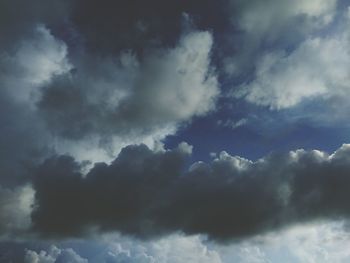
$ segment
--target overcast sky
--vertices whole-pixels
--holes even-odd
[[[350,262],[350,203],[350,124],[350,2],[345,0],[41,0],[0,0],[0,262],[33,263],[207,263],[305,263]]]

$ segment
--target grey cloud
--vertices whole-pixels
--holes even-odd
[[[14,189],[10,189],[6,188],[0,186],[0,238],[2,239],[14,236],[21,236],[27,231],[31,224],[31,216],[32,207],[34,199],[34,191],[30,186],[26,185],[27,186],[21,186]]]
[[[254,162],[238,157],[234,157],[224,152],[216,159],[210,163],[195,163],[186,172],[185,161],[190,149],[183,143],[179,149],[163,152],[154,152],[143,146],[130,146],[124,149],[111,165],[97,164],[84,178],[79,171],[79,166],[71,157],[63,156],[47,160],[39,169],[34,182],[36,193],[36,207],[32,214],[34,230],[45,236],[74,236],[89,233],[93,228],[101,231],[114,230],[129,235],[145,238],[179,231],[188,234],[206,234],[213,239],[222,240],[230,240],[263,233],[268,231],[282,228],[290,224],[315,220],[348,218],[350,210],[346,200],[348,199],[350,147],[345,144],[330,156],[323,152],[299,150],[285,154],[273,154]]]
[[[88,135],[97,135],[106,137],[114,135],[133,135],[151,134],[158,130],[175,127],[180,123],[188,121],[193,117],[203,115],[213,109],[218,94],[217,79],[210,65],[210,58],[212,43],[212,36],[207,32],[190,32],[182,37],[176,47],[172,49],[150,50],[140,62],[132,52],[125,52],[115,59],[98,59],[87,56],[76,62],[76,73],[70,73],[58,77],[43,90],[43,94],[38,104],[39,111],[47,122],[49,128],[56,134],[70,138],[78,139]]]
[[[33,223],[35,228],[48,234],[69,235],[90,230],[89,226],[96,225],[105,231],[117,228],[125,228],[126,232],[142,233],[144,235],[155,234],[160,231],[155,229],[152,222],[145,217],[152,209],[152,200],[161,200],[161,196],[168,190],[168,184],[180,174],[186,157],[192,148],[183,143],[175,151],[159,152],[153,152],[143,145],[139,146],[130,146],[123,149],[117,159],[109,166],[103,163],[97,164],[84,179],[79,172],[80,167],[71,157],[63,156],[47,160],[39,170],[34,182],[37,201],[37,208],[33,213]],[[119,171],[121,176],[115,176],[113,167]],[[103,224],[98,226],[101,219]],[[63,211],[58,212],[62,207]],[[166,175],[162,173],[168,171]]]
[[[54,0],[49,2],[41,0],[26,1],[20,0],[5,0],[0,2],[0,32],[2,36],[2,40],[0,45],[0,49],[10,50],[12,51],[16,50],[18,42],[30,36],[37,24],[48,24],[53,25],[58,24],[65,19],[68,14],[69,6],[68,1],[58,1]]]
[[[179,40],[180,33],[175,35],[171,45],[157,45],[145,48],[145,53],[141,55],[133,44],[113,51],[107,48],[98,52],[92,52],[90,45],[96,40],[101,43],[109,38],[102,29],[97,40],[84,30],[84,18],[79,15],[85,12],[95,12],[97,9],[86,10],[100,2],[64,1],[46,1],[36,0],[29,3],[25,1],[4,1],[0,2],[0,33],[3,37],[0,46],[0,83],[1,87],[0,140],[1,146],[0,157],[0,169],[1,185],[5,186],[18,184],[29,179],[27,170],[29,166],[54,152],[69,153],[80,160],[107,160],[124,146],[131,143],[146,143],[151,146],[167,135],[175,132],[179,125],[186,123],[196,116],[202,116],[214,109],[219,90],[215,72],[210,64],[213,41],[211,33],[180,28],[183,35]],[[128,1],[111,2],[106,0],[106,12],[118,7],[116,11],[124,13],[119,7]],[[109,16],[88,17],[93,24],[106,19],[121,19],[110,12]],[[119,28],[113,35],[114,41],[108,42],[118,46],[119,36],[126,30]],[[170,20],[176,19],[182,25],[184,15],[177,9]],[[147,39],[155,38],[164,31],[156,29]],[[144,22],[133,16],[133,20],[141,29]],[[134,31],[128,35],[128,39],[135,38],[136,43],[140,43]],[[129,11],[138,13],[138,7],[131,6]],[[160,28],[164,26],[157,20],[155,26]]]
[[[0,59],[0,81],[1,85],[0,98],[1,103],[0,118],[1,125],[0,130],[0,141],[1,145],[0,156],[0,171],[1,185],[6,186],[11,185],[15,185],[26,180],[27,170],[29,165],[39,160],[50,151],[50,146],[49,142],[51,138],[50,134],[47,132],[43,122],[36,112],[35,102],[40,93],[40,88],[51,80],[52,77],[63,73],[69,70],[69,64],[66,59],[67,49],[64,43],[53,37],[48,29],[41,25],[37,25],[27,37],[20,40],[15,51],[3,50]]]

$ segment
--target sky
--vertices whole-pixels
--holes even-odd
[[[350,126],[348,120],[350,109],[350,2],[345,0],[80,0],[0,0],[0,263],[12,263],[271,263],[335,263],[350,262],[350,204]]]

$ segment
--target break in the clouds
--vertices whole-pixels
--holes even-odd
[[[282,228],[296,223],[330,219],[348,218],[349,212],[347,187],[349,183],[349,145],[344,145],[331,155],[318,151],[308,151],[300,150],[280,155],[272,154],[254,162],[223,152],[212,163],[195,162],[186,172],[185,167],[186,156],[190,155],[191,147],[184,143],[174,150],[153,152],[144,145],[125,147],[116,159],[109,165],[101,163],[94,166],[84,177],[80,171],[80,166],[69,156],[60,156],[46,160],[37,170],[33,184],[35,192],[35,204],[32,216],[34,230],[45,236],[76,236],[87,235],[92,231],[116,231],[136,237],[147,238],[175,232],[183,232],[187,234],[207,234],[211,239],[223,240],[238,239]]]

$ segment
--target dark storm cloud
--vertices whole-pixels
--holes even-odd
[[[112,53],[126,49],[131,49],[141,54],[144,49],[150,46],[157,46],[161,45],[172,46],[176,43],[183,31],[183,18],[184,14],[190,15],[193,19],[195,24],[202,30],[206,30],[224,26],[228,20],[227,11],[227,1],[221,0],[214,3],[209,0],[174,1],[170,0],[153,0],[149,1],[135,0],[130,1],[122,0],[105,0],[101,1],[93,0],[78,0],[74,2],[71,19],[77,29],[86,41],[87,47],[90,51],[96,52],[101,54]]]
[[[69,156],[59,156],[48,160],[40,166],[35,177],[34,186],[36,193],[36,206],[32,216],[34,230],[45,236],[74,236],[88,233],[94,229],[101,231],[114,230],[126,234],[144,238],[180,231],[190,234],[202,233],[219,240],[227,240],[259,234],[271,230],[278,229],[290,224],[321,219],[348,218],[350,210],[348,203],[350,179],[349,173],[350,163],[350,147],[346,144],[330,156],[322,152],[300,150],[286,154],[273,154],[255,162],[221,153],[219,158],[209,163],[195,163],[185,172],[185,162],[191,148],[187,145],[181,144],[176,150],[161,152],[153,152],[143,145],[126,147],[110,166],[102,163],[95,165],[86,176],[82,176],[79,165]]]
[[[42,23],[52,25],[58,24],[65,20],[68,8],[68,1],[58,1],[54,0],[50,1],[38,0],[29,1],[17,0],[4,0],[0,2],[0,30],[1,38],[0,49],[15,49],[18,41],[29,36],[38,23]]]
[[[190,150],[190,146],[183,144],[178,149],[171,151],[154,153],[144,145],[136,146],[129,146],[123,149],[117,159],[109,166],[103,163],[97,164],[84,179],[80,172],[80,166],[71,157],[65,156],[49,159],[40,167],[34,181],[38,206],[33,215],[34,228],[44,233],[62,235],[77,234],[90,225],[96,225],[105,230],[112,230],[116,228],[125,229],[126,232],[134,233],[155,234],[156,229],[152,221],[147,220],[148,214],[153,210],[152,206],[154,201],[160,202],[174,180],[181,174],[186,156]]]

